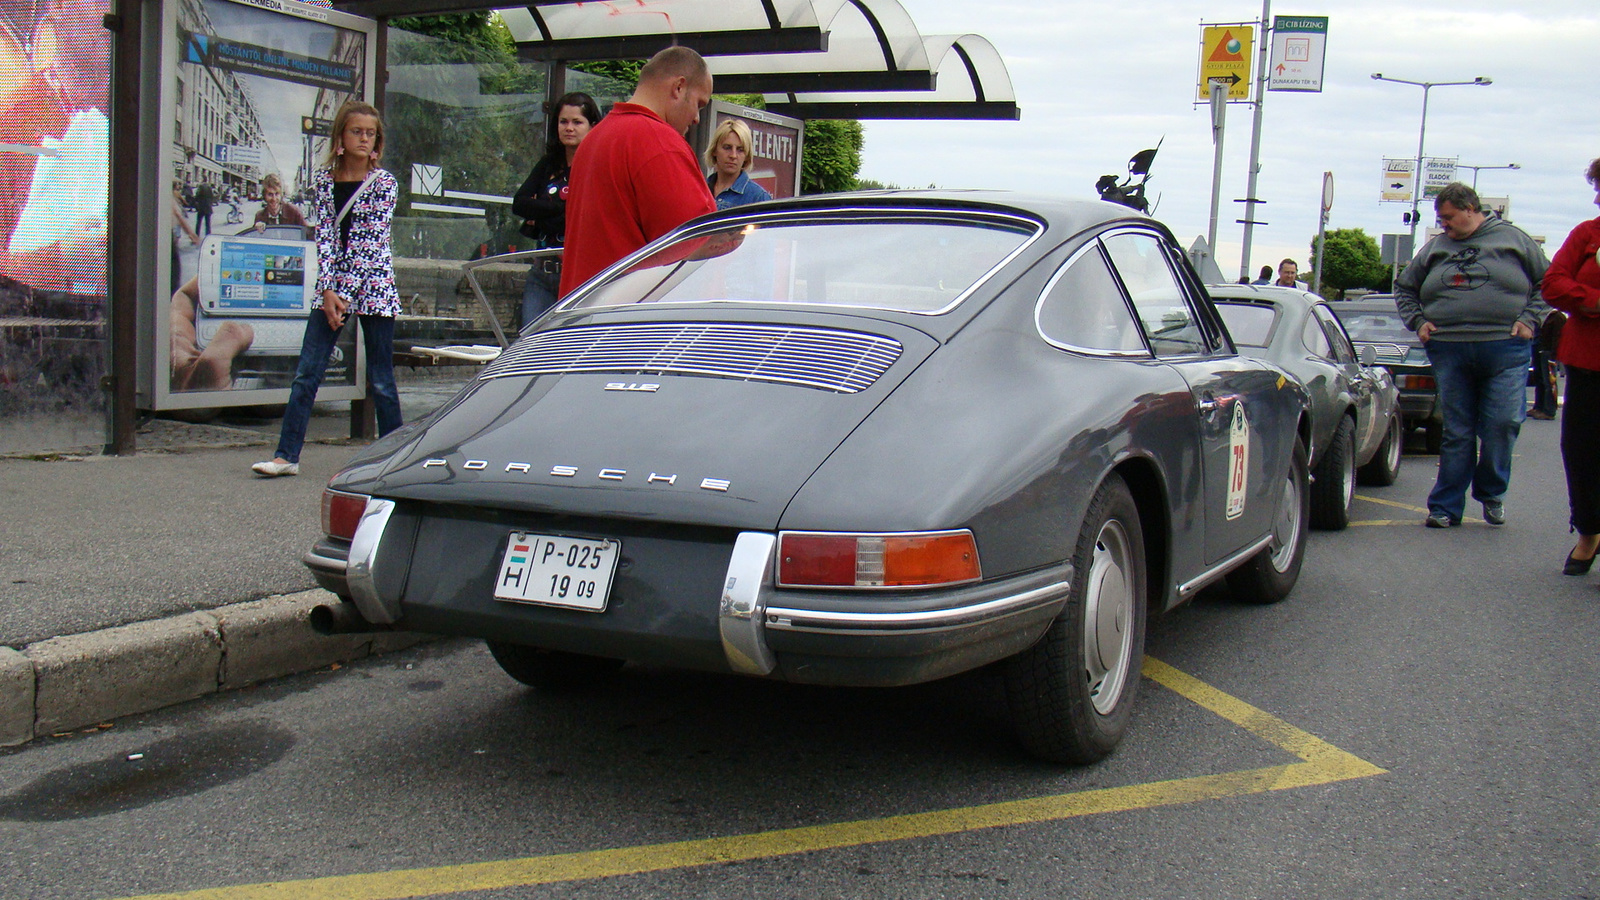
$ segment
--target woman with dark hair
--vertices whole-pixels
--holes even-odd
[[[253,464],[252,471],[266,477],[298,475],[298,461],[315,399],[339,335],[351,316],[358,317],[366,354],[368,386],[374,400],[380,438],[403,424],[393,364],[394,324],[401,307],[392,262],[391,223],[398,195],[397,179],[379,166],[384,146],[383,122],[377,109],[360,101],[348,101],[336,112],[327,158],[313,177],[315,232],[318,255],[317,298],[313,301],[274,459]]]
[[[1561,332],[1555,357],[1567,368],[1567,387],[1561,414],[1561,448],[1568,486],[1571,529],[1578,533],[1577,543],[1564,564],[1564,575],[1584,575],[1590,570],[1600,543],[1600,415],[1600,259],[1600,218],[1578,223],[1554,257],[1543,279],[1543,299],[1569,316]],[[1600,159],[1592,160],[1585,175],[1596,193],[1595,203],[1600,206]]]
[[[564,247],[565,213],[570,171],[579,145],[600,117],[597,104],[589,94],[569,91],[554,104],[555,113],[549,117],[546,151],[513,198],[512,211],[524,219],[521,233],[536,240],[538,249]],[[528,274],[521,310],[523,327],[541,315],[556,301],[560,273],[560,260],[556,258],[534,259]]]

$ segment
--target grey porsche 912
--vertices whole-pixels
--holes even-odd
[[[1277,602],[1299,578],[1309,514],[1307,393],[1275,364],[1236,353],[1208,295],[1162,224],[1114,204],[973,192],[893,192],[789,199],[695,219],[575,290],[437,412],[374,443],[331,480],[323,501],[324,536],[305,557],[320,583],[346,601],[317,609],[312,621],[324,631],[403,629],[482,638],[509,675],[532,686],[586,685],[629,661],[830,685],[885,686],[924,682],[998,662],[1022,746],[1048,760],[1089,763],[1112,751],[1126,729],[1140,680],[1147,619],[1222,579],[1242,601]]]
[[[1348,527],[1357,482],[1381,486],[1394,484],[1401,466],[1404,435],[1397,386],[1387,368],[1376,365],[1377,355],[1371,348],[1358,353],[1330,303],[1313,293],[1288,287],[1244,285],[1212,285],[1207,288],[1240,352],[1263,356],[1293,373],[1309,391],[1311,416],[1311,526],[1335,531]]]

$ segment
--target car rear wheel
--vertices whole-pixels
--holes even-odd
[[[1442,437],[1443,427],[1441,421],[1428,421],[1423,425],[1425,449],[1427,453],[1436,455],[1440,453],[1442,446]]]
[[[1357,471],[1360,483],[1373,486],[1389,486],[1395,482],[1401,467],[1404,437],[1404,430],[1401,418],[1398,413],[1391,418],[1385,439],[1371,460]]]
[[[1147,600],[1144,545],[1138,510],[1123,480],[1114,474],[1098,490],[1081,527],[1074,550],[1072,587],[1066,604],[1043,638],[1033,647],[1008,661],[1005,671],[1007,697],[1021,742],[1031,753],[1054,762],[1085,764],[1101,759],[1116,747],[1127,727],[1142,668]]]
[[[1317,466],[1311,494],[1311,526],[1323,530],[1341,530],[1347,527],[1356,483],[1353,419],[1346,416],[1341,418],[1328,447]]]
[[[485,642],[498,665],[514,679],[529,686],[551,689],[571,689],[586,686],[615,672],[623,666],[625,661],[549,650],[516,644],[493,641]]]
[[[1262,604],[1278,602],[1287,597],[1297,581],[1304,557],[1309,516],[1308,467],[1304,448],[1296,441],[1269,545],[1227,576],[1228,585],[1236,598],[1245,602]]]

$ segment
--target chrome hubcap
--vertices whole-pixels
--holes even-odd
[[[1085,602],[1084,655],[1086,676],[1091,701],[1098,714],[1107,715],[1117,706],[1131,663],[1133,606],[1130,545],[1127,534],[1120,522],[1113,520],[1105,523],[1096,539],[1089,569],[1085,576]]]
[[[1301,504],[1299,494],[1299,486],[1293,466],[1291,467],[1273,532],[1271,562],[1274,568],[1280,572],[1286,571],[1294,557],[1300,537]]]

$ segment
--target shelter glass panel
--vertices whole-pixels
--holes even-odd
[[[102,19],[110,9],[107,0],[0,0],[0,55],[7,73],[0,81],[0,454],[102,447],[108,439],[106,400],[100,381],[107,368],[106,309],[110,47]]]
[[[389,76],[384,105],[388,143],[383,164],[400,180],[400,195],[393,224],[395,267],[404,312],[397,324],[397,346],[402,354],[417,347],[494,343],[491,313],[508,334],[521,327],[521,302],[529,268],[527,259],[487,264],[474,273],[489,308],[478,302],[463,274],[461,262],[539,248],[537,241],[519,232],[524,221],[512,212],[512,200],[553,139],[546,101],[551,79],[548,65],[519,60],[513,46],[452,41],[393,27],[389,32]],[[569,70],[564,72],[565,90],[589,93],[603,112],[632,92],[627,85],[602,76]]]

